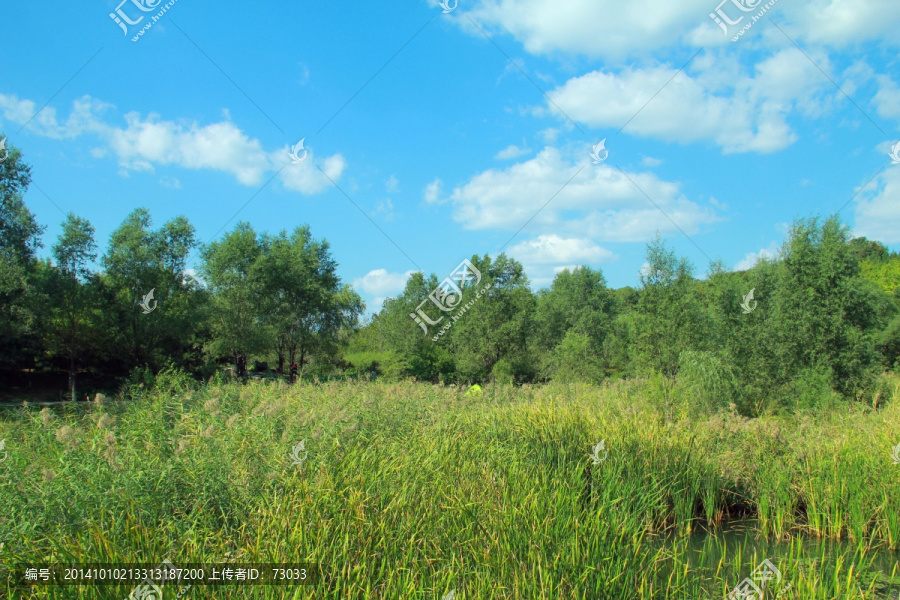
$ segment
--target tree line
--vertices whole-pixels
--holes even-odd
[[[111,380],[145,370],[154,373],[167,368],[181,369],[208,378],[221,363],[230,362],[239,374],[245,371],[249,357],[273,357],[282,373],[288,363],[328,371],[339,357],[340,340],[356,324],[365,307],[359,295],[340,280],[327,241],[314,239],[307,225],[275,235],[255,232],[249,224],[240,223],[220,240],[204,246],[200,244],[194,228],[185,217],[177,217],[155,229],[149,212],[142,208],[133,211],[111,235],[104,253],[100,256],[92,223],[71,213],[65,218],[60,235],[50,249],[51,258],[37,258],[45,228],[39,225],[23,199],[32,176],[18,149],[10,146],[8,156],[0,165],[0,360],[6,371],[40,371],[63,370],[68,373],[69,395],[76,397],[78,376],[85,373]],[[192,256],[201,259],[196,274],[187,268]],[[99,270],[93,269],[99,256]]]
[[[431,321],[439,321],[440,312],[428,299],[440,284],[436,275],[413,274],[401,295],[386,301],[383,309],[352,337],[346,358],[350,364],[375,364],[382,372],[436,382],[600,382],[617,379],[657,379],[663,397],[672,394],[676,386],[696,406],[712,410],[730,407],[747,415],[778,408],[813,407],[843,399],[874,401],[886,396],[884,372],[900,368],[900,256],[879,243],[853,236],[837,216],[824,219],[816,217],[795,220],[776,259],[761,259],[752,269],[731,273],[720,260],[711,263],[705,277],[697,278],[689,261],[676,255],[658,235],[647,247],[645,268],[639,274],[640,286],[609,289],[601,270],[587,266],[558,273],[549,288],[533,293],[521,264],[505,255],[470,257],[482,280],[462,289],[463,302],[489,287],[435,342],[433,334],[444,320],[424,334],[415,321],[421,303],[432,311]]]
[[[880,374],[900,367],[900,257],[878,242],[854,237],[838,217],[796,219],[778,255],[742,272],[730,272],[720,260],[712,263],[702,278],[658,236],[649,244],[638,287],[609,288],[601,270],[587,266],[558,273],[549,288],[534,292],[521,264],[507,255],[470,257],[481,278],[461,281],[459,290],[465,308],[439,336],[437,326],[423,326],[416,312],[442,284],[437,275],[412,274],[402,291],[362,324],[364,304],[352,287],[341,282],[327,241],[315,239],[306,225],[279,234],[260,233],[244,222],[213,243],[202,245],[187,218],[177,217],[156,228],[147,209],[135,209],[112,234],[101,256],[89,221],[69,214],[47,260],[37,258],[44,231],[23,201],[32,176],[18,149],[12,146],[0,167],[0,361],[6,370],[61,371],[68,373],[69,394],[75,398],[80,373],[112,380],[173,367],[207,379],[226,363],[242,374],[251,359],[270,362],[278,373],[299,362],[299,371],[319,375],[370,375],[445,383],[508,382],[595,382],[635,378],[659,380],[663,394],[677,384],[710,409],[731,404],[749,415],[771,406],[815,405],[825,398],[870,398],[884,381]],[[187,269],[192,258],[199,258],[197,272]]]

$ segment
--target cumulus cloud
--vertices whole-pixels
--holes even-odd
[[[874,191],[862,192],[858,198],[855,207],[855,220],[854,235],[862,236],[888,244],[900,244],[900,165],[893,165],[879,176]]]
[[[794,111],[812,116],[821,114],[832,106],[833,87],[804,55],[792,49],[784,49],[758,62],[753,73],[742,73],[738,64],[722,65],[708,56],[698,59],[689,73],[672,66],[628,67],[616,73],[598,70],[571,79],[547,94],[570,118],[596,128],[618,128],[627,124],[626,131],[632,134],[685,144],[706,141],[719,145],[725,153],[757,152],[772,153],[790,145],[798,139],[787,120]],[[554,106],[548,105],[535,111],[539,115],[558,114]],[[818,55],[817,62],[829,70],[828,56]]]
[[[588,239],[580,238],[564,238],[555,234],[544,234],[534,239],[522,242],[510,248],[508,253],[524,264],[554,264],[559,265],[560,263],[591,264],[608,261],[616,257],[613,253],[601,247]],[[563,266],[557,269],[568,268]]]
[[[622,2],[615,0],[571,0],[561,3],[556,0],[483,0],[480,4],[468,14],[474,21],[491,30],[506,30],[522,43],[527,51],[533,54],[554,54],[559,52],[617,59],[638,52],[645,52],[675,43],[681,34],[710,11],[709,0],[686,0],[676,3],[659,0],[635,0],[631,2]],[[459,19],[460,26],[472,28],[468,21]]]
[[[748,270],[754,267],[759,260],[764,258],[770,260],[771,260],[777,257],[779,249],[776,242],[772,241],[767,248],[763,248],[758,252],[753,252],[747,253],[743,259],[737,263],[733,270],[736,272]]]
[[[532,159],[515,164],[505,169],[491,169],[475,175],[466,183],[454,189],[449,198],[454,207],[454,219],[470,230],[498,229],[517,230],[528,222],[530,229],[545,234],[553,233],[565,237],[579,237],[610,241],[643,241],[655,231],[672,232],[678,230],[659,209],[663,210],[688,234],[697,232],[702,225],[715,222],[718,218],[711,207],[702,207],[681,195],[678,184],[661,180],[651,173],[625,173],[605,164],[598,166],[590,164],[587,147],[577,160],[564,158],[557,148],[547,147]]]
[[[515,159],[531,153],[531,149],[524,147],[521,148],[513,144],[502,150],[495,155],[495,159],[506,160]]]
[[[94,134],[106,143],[106,147],[90,149],[93,157],[100,158],[111,152],[117,159],[121,174],[126,176],[133,171],[154,172],[156,167],[171,165],[194,170],[212,170],[227,173],[244,185],[260,185],[267,174],[282,167],[287,162],[288,148],[270,152],[264,150],[260,141],[250,137],[228,119],[204,125],[193,121],[166,121],[153,112],[144,117],[134,111],[124,115],[125,127],[110,125],[101,115],[115,107],[88,96],[75,100],[70,114],[64,122],[59,120],[55,108],[47,107],[29,122],[37,108],[34,102],[0,94],[0,108],[5,119],[27,126],[33,133],[54,139],[75,138],[85,134]],[[315,166],[318,165],[333,181],[339,179],[347,164],[342,155],[336,154],[317,160],[311,151],[307,160],[296,165],[290,165],[280,173],[285,188],[309,195],[323,191],[330,183]]]
[[[408,271],[404,273],[391,273],[382,268],[371,271],[363,277],[355,279],[353,283],[353,287],[369,295],[386,297],[398,294],[402,292],[409,277],[417,271]]]
[[[700,48],[730,45],[730,39],[708,15],[715,10],[717,2],[708,0],[684,0],[680,2],[665,0],[636,0],[629,2],[614,0],[568,0],[564,3],[554,0],[482,0],[468,15],[482,27],[492,31],[506,31],[518,40],[531,54],[548,55],[569,54],[619,61],[628,56],[649,56],[663,49],[685,44]],[[852,2],[808,0],[780,1],[768,12],[793,39],[803,42],[840,47],[870,40],[900,43],[900,4],[893,0],[856,0]],[[456,19],[455,23],[477,35],[481,35],[466,19]],[[783,43],[783,36],[775,29],[771,43]],[[736,19],[740,15],[730,5],[722,8]]]

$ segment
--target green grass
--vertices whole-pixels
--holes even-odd
[[[8,456],[0,465],[0,564],[30,564],[50,562],[158,563],[168,556],[175,564],[235,562],[307,562],[320,564],[322,578],[306,587],[194,587],[184,598],[438,599],[453,589],[457,599],[721,599],[767,557],[784,573],[785,600],[888,598],[884,585],[900,575],[895,553],[900,547],[900,465],[893,465],[889,452],[900,440],[900,396],[879,411],[845,408],[839,413],[746,419],[729,413],[672,422],[651,381],[604,386],[486,387],[483,394],[464,395],[464,389],[410,383],[226,384],[197,389],[175,376],[156,391],[84,409],[6,411],[0,425]],[[689,535],[738,515],[755,515],[762,536],[784,542],[768,557],[752,544],[731,548],[710,536],[698,551]],[[5,580],[0,598],[126,598],[132,586],[17,589]],[[292,446],[305,438],[308,458],[300,467],[289,456]],[[587,454],[603,438],[609,458],[595,466]],[[816,554],[805,542],[809,537],[841,541]]]

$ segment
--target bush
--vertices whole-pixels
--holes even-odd
[[[691,416],[696,416],[714,413],[728,408],[729,404],[737,402],[738,398],[736,377],[730,366],[715,353],[702,351],[682,351],[679,356],[679,370],[678,377],[679,398],[683,409]]]

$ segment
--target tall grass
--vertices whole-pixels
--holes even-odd
[[[436,598],[456,589],[456,598],[591,599],[722,598],[765,557],[776,563],[791,587],[781,598],[824,599],[886,598],[891,576],[900,590],[895,553],[900,544],[900,466],[891,464],[890,449],[900,441],[900,401],[878,411],[856,409],[835,414],[747,419],[725,412],[688,419],[653,399],[660,395],[653,382],[601,386],[486,387],[482,395],[466,395],[458,388],[408,383],[218,384],[200,389],[176,377],[126,400],[58,411],[17,409],[0,422],[9,458],[0,464],[0,563],[12,564],[64,562],[157,563],[167,556],[175,563],[308,562],[320,564],[322,578],[305,587],[194,587],[186,598]],[[786,541],[766,556],[753,543],[731,548],[711,535],[698,550],[692,540],[700,532],[737,516],[756,516],[760,535]],[[126,598],[131,586],[18,589],[9,579],[0,592],[8,598]],[[296,466],[289,456],[292,446],[305,438],[308,458]],[[810,536],[843,541],[814,553],[805,542]],[[594,465],[587,453],[603,438],[608,458]]]

